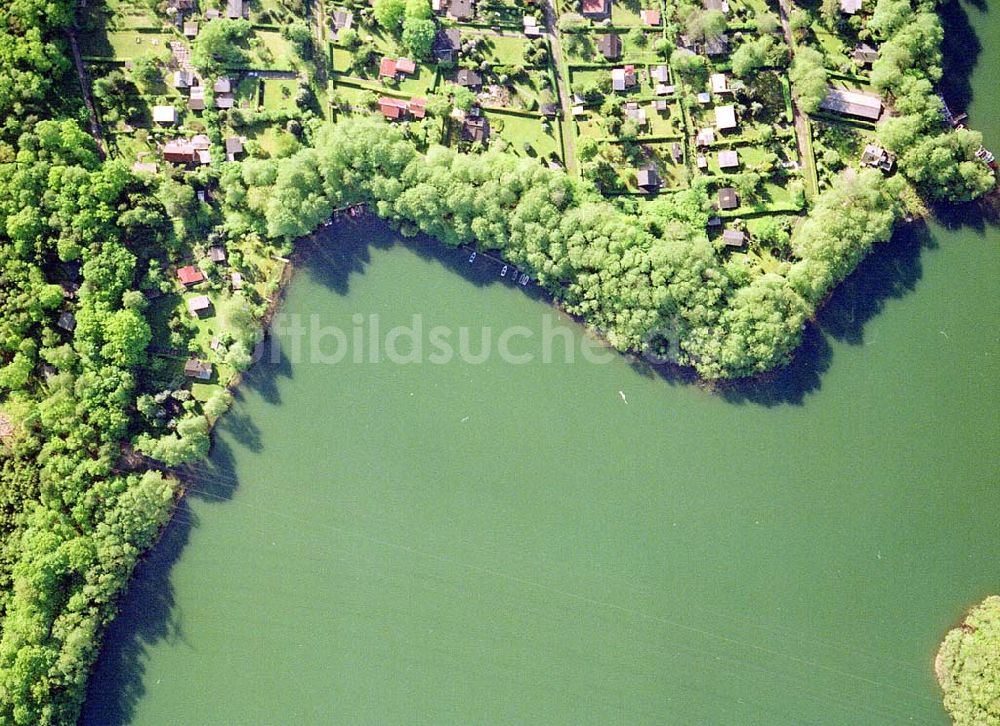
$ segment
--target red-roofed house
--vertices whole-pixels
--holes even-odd
[[[415,73],[416,69],[415,63],[412,59],[402,58],[394,59],[387,57],[381,59],[379,75],[383,78],[397,78],[402,75],[411,75]]]
[[[389,120],[399,120],[404,119],[409,115],[415,118],[424,118],[426,115],[426,98],[414,98],[407,102],[402,100],[389,97],[381,97],[379,100],[379,108],[384,117]]]
[[[645,9],[641,11],[641,17],[644,24],[650,26],[658,26],[662,23],[659,9]]]
[[[177,276],[184,286],[195,284],[204,281],[204,275],[197,267],[189,265],[189,266],[182,267],[177,270]]]
[[[379,100],[379,109],[385,118],[391,120],[397,120],[404,117],[407,110],[405,101],[388,97],[381,97]]]
[[[586,17],[595,18],[605,18],[610,16],[611,9],[610,8],[611,0],[581,0],[580,13]]]
[[[188,140],[175,140],[168,141],[164,146],[162,150],[164,160],[177,163],[190,163],[195,161],[197,157],[195,148]]]
[[[426,114],[426,99],[421,97],[416,97],[411,99],[408,105],[409,110],[414,118],[424,118]]]
[[[397,74],[397,60],[387,57],[385,57],[381,60],[379,73],[380,77],[384,77],[395,78]]]

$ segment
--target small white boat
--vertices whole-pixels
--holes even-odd
[[[474,250],[470,256],[468,260],[469,264],[475,261],[477,254]]]
[[[502,268],[500,274],[501,277],[505,277],[507,273],[508,269],[508,265],[504,264]]]
[[[522,274],[519,281],[522,286],[526,285],[529,279],[527,274]]]

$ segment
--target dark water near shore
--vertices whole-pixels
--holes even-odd
[[[711,393],[615,358],[589,363],[580,351],[585,334],[546,305],[499,279],[492,264],[429,244],[402,245],[380,230],[339,228],[313,252],[290,286],[283,314],[352,332],[356,313],[378,315],[382,332],[420,316],[424,327],[471,328],[471,352],[479,351],[482,327],[489,326],[495,351],[502,331],[525,326],[509,347],[536,355],[534,361],[397,365],[393,362],[321,364],[297,355],[286,336],[281,356],[252,370],[173,524],[137,574],[92,679],[84,724],[380,724],[559,723],[830,724],[947,723],[930,668],[939,640],[969,605],[1000,589],[1000,426],[1000,343],[996,315],[1000,280],[1000,228],[968,208],[932,225],[907,229],[865,263],[825,308],[793,368],[768,383]],[[947,8],[949,43],[962,36],[967,61],[948,66],[957,108],[969,102],[972,123],[1000,152],[1000,9],[966,4]],[[576,362],[563,364],[562,337],[550,363],[541,361],[543,330],[565,325]]]

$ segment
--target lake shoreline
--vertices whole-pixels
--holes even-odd
[[[583,316],[568,311],[560,299],[529,276],[530,283],[539,298],[552,308],[565,316],[632,365],[653,369],[665,378],[691,385],[713,393],[719,393],[749,385],[773,382],[782,375],[786,374],[801,352],[803,341],[795,348],[786,364],[752,376],[728,379],[709,379],[699,376],[695,367],[666,361],[649,361],[642,351],[617,349],[608,339],[603,331],[588,324]],[[288,287],[298,270],[317,251],[304,249],[301,243],[307,240],[315,242],[327,227],[321,227],[297,241],[288,258],[273,256],[284,264],[277,282],[277,290],[269,301],[265,312],[257,324],[257,332],[261,337],[255,348],[252,366],[245,371],[235,373],[226,383],[224,389],[232,393],[239,387],[245,374],[255,367],[269,336],[271,322],[284,302]],[[393,243],[411,247],[418,240],[425,241],[442,251],[461,250],[485,256],[498,264],[509,265],[517,272],[525,273],[515,263],[504,260],[497,250],[481,250],[472,242],[452,247],[436,239],[422,234],[416,238],[403,238],[390,222],[367,210],[361,216],[335,220],[334,225],[349,223],[359,228],[365,225],[381,226],[399,238]],[[939,210],[926,209],[896,223],[891,237],[880,245],[888,244],[897,234],[940,219]],[[844,283],[846,278],[826,295],[806,322],[804,328],[809,325],[818,326],[819,317]],[[1000,187],[995,191],[972,204],[984,211],[992,204],[1000,204]],[[863,259],[878,254],[878,244]],[[958,205],[950,205],[940,209],[953,209]]]
[[[984,562],[966,557],[964,543],[977,541],[987,515],[961,505],[980,489],[983,470],[952,439],[914,453],[909,396],[888,364],[913,350],[926,350],[909,373],[930,400],[950,402],[934,430],[981,430],[990,413],[967,399],[983,397],[960,365],[985,349],[949,312],[971,297],[955,285],[992,256],[992,245],[961,247],[942,235],[940,253],[924,253],[925,280],[867,330],[881,344],[841,355],[805,406],[736,405],[630,372],[627,365],[507,368],[352,366],[334,370],[265,355],[242,384],[231,417],[215,430],[211,459],[187,473],[188,490],[150,565],[142,565],[93,685],[86,723],[109,723],[108,712],[152,724],[199,712],[206,721],[240,713],[252,695],[234,698],[228,680],[261,678],[262,719],[284,708],[285,681],[264,664],[234,673],[216,668],[226,652],[257,652],[265,642],[274,661],[297,657],[309,669],[303,702],[340,720],[395,720],[405,699],[397,666],[448,644],[464,674],[456,679],[422,664],[411,685],[427,695],[419,707],[443,723],[498,715],[484,693],[521,691],[524,703],[503,715],[528,720],[546,707],[554,722],[571,722],[573,702],[503,681],[506,662],[461,660],[481,653],[475,642],[449,641],[443,623],[482,622],[513,657],[531,652],[564,691],[583,686],[582,680],[622,678],[623,699],[587,704],[606,720],[623,701],[636,724],[661,701],[662,690],[627,677],[630,661],[668,683],[668,696],[706,721],[716,721],[715,698],[686,689],[676,660],[661,652],[679,636],[670,626],[611,615],[613,637],[625,643],[624,654],[579,671],[563,646],[595,637],[590,618],[606,619],[606,611],[465,569],[452,560],[503,572],[639,611],[699,626],[753,642],[768,627],[768,648],[821,664],[805,675],[792,663],[782,674],[860,703],[936,724],[938,691],[928,672],[940,632],[925,625],[965,606],[949,598]],[[413,311],[441,311],[438,324],[514,325],[549,313],[530,287],[516,295],[497,279],[500,268],[429,240],[364,239],[374,227],[364,223],[332,230],[299,245],[269,333],[281,344],[283,316],[319,312],[327,326],[376,307],[392,325],[405,324]],[[781,707],[822,721],[807,693],[743,684],[721,665],[694,678],[729,698],[755,694],[762,709]],[[707,559],[717,578],[749,580],[749,592],[719,604],[714,586],[677,596],[685,582],[701,582]],[[925,574],[931,584],[895,612],[911,563],[927,560],[931,551],[950,564]],[[487,616],[500,596],[543,609],[527,633],[521,619]],[[911,531],[947,498],[958,501],[949,530]],[[891,267],[917,252],[920,234],[875,253]],[[685,645],[725,657],[748,654],[684,630]],[[955,371],[941,376],[936,353],[946,345],[927,320],[948,330]],[[484,704],[446,713],[448,691],[458,687]],[[927,508],[899,507],[901,471],[913,474],[904,492],[922,495]],[[291,607],[305,621],[300,629],[260,624]],[[815,584],[808,577],[835,556],[845,574]],[[569,440],[595,453],[570,465],[558,456]],[[898,656],[914,666],[905,673],[885,666],[880,655],[898,646]],[[702,604],[741,621],[689,620]],[[168,593],[157,616],[143,606],[153,588]],[[365,691],[385,688],[387,707],[357,701]],[[791,463],[771,466],[761,456],[787,447]],[[495,458],[485,447],[504,431],[514,431]],[[879,689],[833,670],[888,681]],[[869,289],[852,282],[834,306]],[[630,462],[624,485],[607,488],[623,470],[617,460]],[[786,572],[803,573],[809,587],[792,586]],[[844,706],[843,722],[864,720],[860,711]],[[858,663],[851,650],[871,651],[877,659]],[[974,300],[996,285],[982,276]],[[774,660],[752,648],[753,667]],[[401,611],[394,604],[399,593],[416,604]],[[902,689],[928,695],[918,706]],[[797,591],[789,610],[774,605]],[[613,400],[624,387],[632,407]],[[855,622],[851,609],[874,613]],[[739,720],[757,724],[749,707]]]

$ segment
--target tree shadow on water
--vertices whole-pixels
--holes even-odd
[[[342,295],[346,295],[350,288],[350,277],[355,274],[363,274],[371,263],[370,249],[385,250],[399,244],[423,259],[436,263],[478,287],[499,284],[518,288],[531,299],[550,300],[548,293],[530,280],[524,286],[519,283],[520,276],[525,273],[514,264],[501,260],[497,254],[479,251],[473,256],[471,248],[452,246],[422,234],[408,237],[395,230],[385,221],[374,215],[367,214],[357,219],[345,218],[330,227],[325,227],[298,243],[303,255],[303,267],[310,278]]]
[[[925,222],[916,222],[898,229],[890,241],[877,246],[833,292],[803,332],[803,339],[790,364],[782,369],[759,379],[744,380],[721,385],[717,391],[726,401],[739,404],[750,403],[768,407],[780,405],[803,405],[808,394],[820,390],[823,375],[831,364],[833,353],[830,340],[856,345],[864,345],[865,324],[882,312],[888,300],[901,298],[915,289],[923,273],[920,257],[923,249],[933,249],[936,245]]]
[[[230,500],[238,487],[231,447],[216,437],[209,460],[187,468],[179,474],[186,491],[185,497],[179,500],[169,522],[157,542],[139,562],[128,585],[119,602],[119,612],[105,633],[99,658],[90,679],[79,723],[83,726],[122,726],[134,722],[136,706],[146,693],[146,663],[150,649],[161,643],[195,647],[185,640],[183,611],[177,605],[171,577],[174,566],[180,559],[193,531],[199,524],[198,515],[191,509],[193,499],[216,503]],[[181,679],[184,674],[172,674]]]
[[[333,225],[320,228],[310,236],[301,239],[296,243],[298,251],[302,253],[306,273],[313,279],[341,295],[348,294],[351,275],[364,273],[371,262],[370,248],[387,249],[396,243],[395,235],[386,224],[372,215],[366,215],[358,219],[345,218]]]
[[[534,300],[554,302],[550,294],[529,278],[523,286],[520,282],[521,277],[527,274],[513,263],[503,261],[498,254],[478,251],[473,258],[471,248],[447,246],[432,238],[422,235],[412,238],[401,238],[402,244],[424,259],[433,261],[478,287],[500,284],[509,287],[516,287],[524,294]],[[507,271],[503,275],[504,267]]]
[[[972,100],[971,76],[982,50],[982,46],[968,17],[967,11],[960,0],[948,0],[938,6],[937,10],[943,26],[944,36],[941,44],[943,73],[941,83],[947,101],[953,112],[958,113],[966,111]],[[986,12],[986,0],[964,0],[980,12]]]
[[[231,390],[237,402],[245,400],[243,389],[249,388],[258,394],[267,402],[273,405],[279,404],[281,399],[278,383],[280,379],[291,379],[293,375],[292,363],[281,344],[280,331],[274,327],[282,324],[279,316],[265,332],[263,340],[259,343],[254,352],[252,367],[242,375],[239,385]],[[234,425],[242,422],[244,431],[234,430],[234,434],[244,443],[249,443],[255,434],[251,428],[253,424],[249,420],[244,421],[231,410],[222,421]],[[244,442],[241,436],[247,438]]]
[[[816,321],[822,331],[837,340],[854,345],[864,345],[864,329],[867,322],[882,312],[888,300],[901,298],[914,289],[924,273],[920,258],[922,249],[934,249],[937,245],[925,223],[917,222],[899,228],[890,241],[875,248],[848,278],[841,283],[817,314]]]

